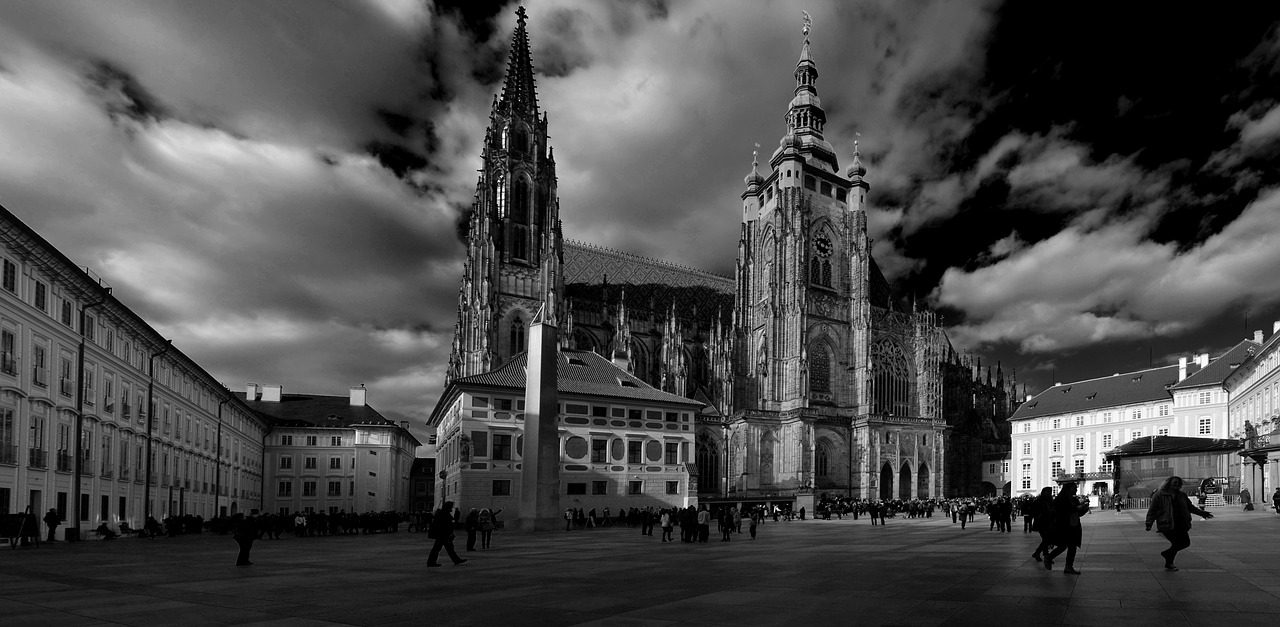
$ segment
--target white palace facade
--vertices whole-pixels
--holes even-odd
[[[259,508],[262,496],[264,420],[113,295],[110,289],[70,260],[10,212],[0,206],[0,423],[0,513],[58,511],[73,536],[102,522],[140,526],[148,515],[161,519],[169,515],[192,514],[207,517]]]
[[[1180,357],[1179,364],[1054,385],[1023,403],[1010,419],[1012,426],[1011,478],[1013,495],[1036,494],[1044,487],[1076,481],[1082,494],[1111,495],[1117,492],[1115,467],[1107,459],[1107,452],[1138,438],[1168,436],[1199,438],[1207,440],[1235,437],[1228,415],[1229,395],[1223,382],[1260,344],[1246,339],[1216,358],[1201,353],[1190,360]]]

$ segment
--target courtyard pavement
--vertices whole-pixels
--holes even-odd
[[[868,519],[766,523],[754,542],[743,534],[723,544],[714,530],[708,545],[665,543],[626,527],[527,535],[501,530],[494,533],[493,549],[461,554],[471,560],[461,566],[425,567],[431,542],[421,533],[299,538],[255,543],[251,566],[235,567],[236,545],[230,537],[207,534],[153,540],[63,542],[16,550],[0,545],[0,625],[272,625],[870,625],[1280,625],[1280,517],[1269,509],[1245,513],[1232,508],[1216,510],[1213,521],[1194,520],[1193,546],[1178,557],[1179,572],[1164,572],[1158,552],[1168,545],[1159,534],[1143,531],[1142,511],[1096,512],[1084,517],[1084,544],[1076,561],[1081,576],[1063,575],[1061,557],[1050,572],[1029,557],[1039,538],[1033,534],[993,532],[982,518],[964,530],[944,518],[890,519],[886,526],[870,526]]]

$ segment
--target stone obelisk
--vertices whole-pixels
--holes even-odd
[[[557,418],[558,414],[557,376],[558,354],[558,328],[547,322],[545,303],[532,320],[528,334],[528,349],[526,367],[524,438],[518,529],[522,531],[552,531],[559,528],[561,517],[559,495],[559,480],[560,460]]]

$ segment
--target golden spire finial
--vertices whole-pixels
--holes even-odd
[[[802,11],[804,25],[802,31],[803,35],[807,38],[811,30],[812,22],[810,15],[806,11]]]

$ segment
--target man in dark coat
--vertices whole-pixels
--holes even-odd
[[[1088,512],[1089,507],[1087,502],[1082,504],[1076,499],[1077,484],[1068,482],[1064,484],[1058,495],[1053,501],[1052,530],[1053,543],[1056,547],[1044,557],[1044,568],[1051,570],[1053,560],[1065,551],[1066,555],[1066,563],[1063,574],[1076,575],[1081,573],[1073,567],[1078,547],[1082,544],[1082,530],[1080,517]]]
[[[234,533],[233,537],[239,546],[239,551],[236,566],[242,566],[253,565],[249,560],[251,548],[258,534],[257,521],[253,516],[245,517],[238,512],[233,518]]]
[[[428,562],[428,567],[438,567],[442,565],[437,561],[442,548],[446,550],[454,565],[460,565],[468,560],[459,557],[453,547],[454,529],[454,518],[452,514],[454,510],[454,502],[446,501],[433,517],[428,530],[428,535],[435,541],[429,555]]]
[[[56,528],[61,524],[62,518],[56,510],[51,508],[42,519],[48,527],[48,535],[47,542],[55,542]]]

